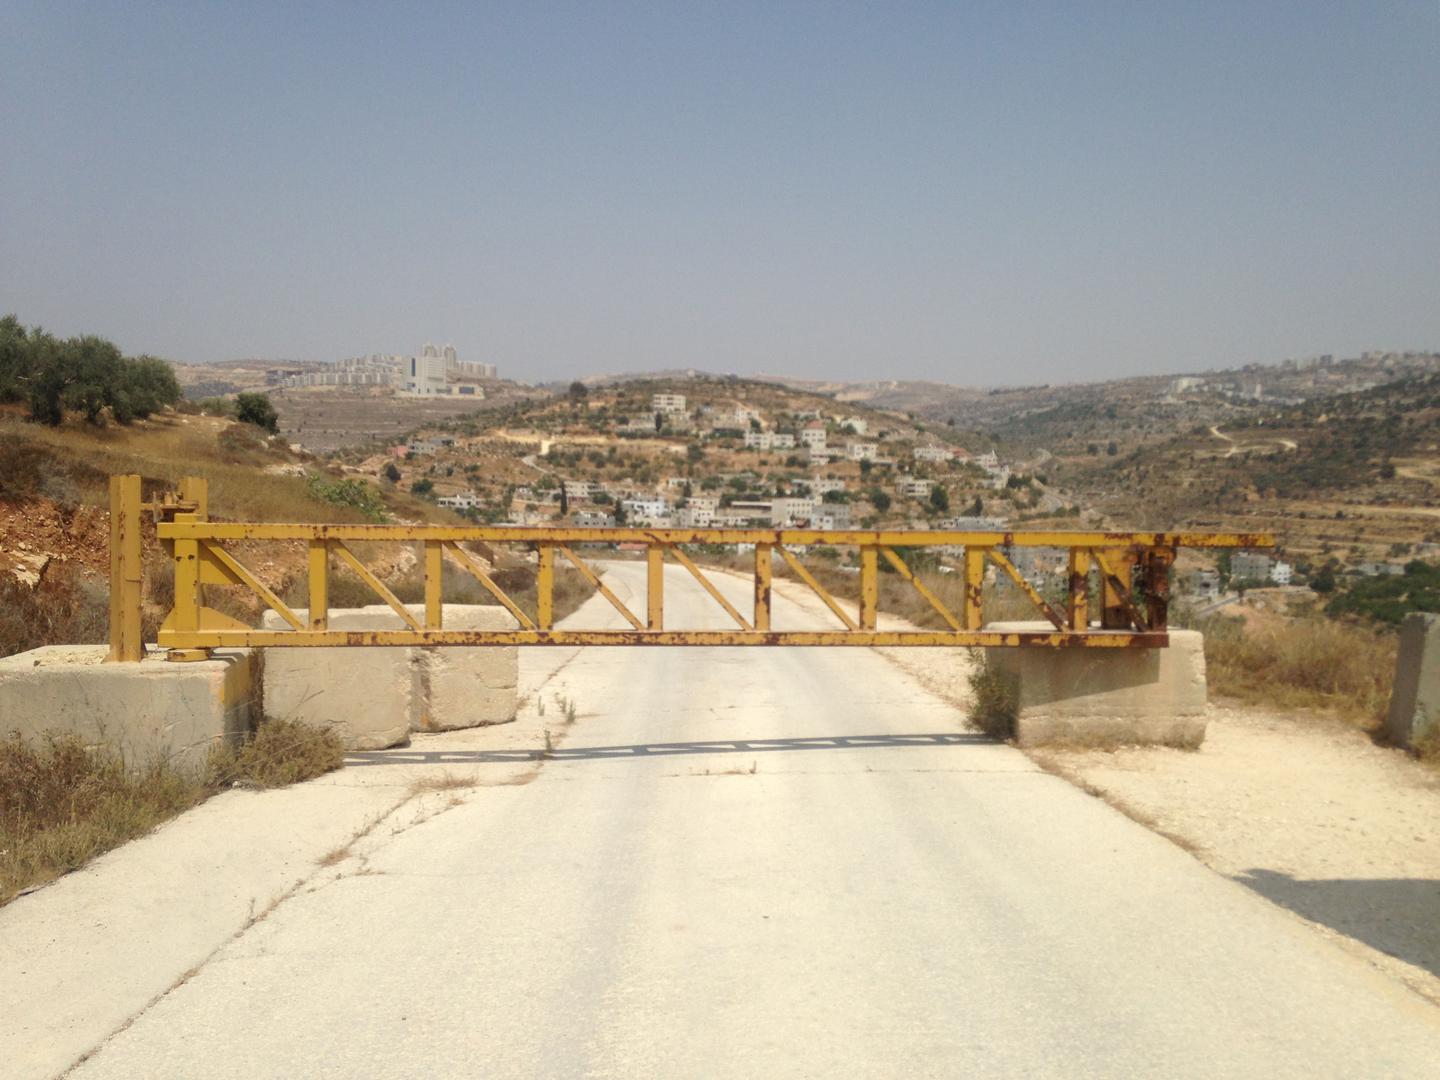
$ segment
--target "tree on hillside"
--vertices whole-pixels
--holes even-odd
[[[101,423],[106,409],[117,422],[126,423],[178,402],[182,393],[170,364],[152,357],[125,358],[114,344],[94,334],[60,341],[36,327],[27,332],[14,315],[0,319],[0,401],[29,401],[32,420],[59,426],[67,408],[81,411],[92,425]]]
[[[278,415],[268,396],[262,393],[243,392],[236,397],[236,417],[240,422],[253,424],[271,433],[278,433]]]
[[[171,363],[154,357],[144,355],[123,361],[117,394],[110,404],[116,420],[123,423],[131,416],[144,419],[166,407],[172,407],[180,401],[182,392]]]
[[[890,495],[877,487],[868,494],[868,500],[877,511],[884,513],[890,509],[892,502]]]
[[[579,402],[588,399],[588,388],[583,382],[576,380],[571,383],[568,389],[568,396],[572,401]]]
[[[948,512],[950,506],[948,494],[943,487],[937,485],[931,488],[929,500],[931,507],[937,512],[941,513]]]

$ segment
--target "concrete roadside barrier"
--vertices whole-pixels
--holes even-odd
[[[139,663],[106,663],[107,645],[52,645],[0,659],[0,737],[15,731],[29,738],[54,733],[73,733],[89,745],[107,745],[137,767],[165,758],[180,771],[196,772],[203,768],[210,746],[223,741],[237,742],[259,717],[258,656],[251,650],[218,650],[210,660],[187,663],[167,663],[163,651],[152,648]]]
[[[1440,615],[1416,612],[1407,615],[1401,628],[1395,675],[1386,723],[1386,733],[1390,740],[1401,747],[1411,748],[1440,735]]]
[[[333,728],[349,749],[377,749],[404,744],[414,731],[438,731],[508,722],[516,716],[518,661],[516,646],[456,647],[328,646],[264,649],[263,699],[265,714]],[[331,630],[405,629],[405,623],[389,606],[380,604],[361,608],[329,610],[328,625]],[[446,629],[514,629],[517,623],[507,611],[497,606],[446,604],[444,611]],[[276,612],[266,611],[261,628],[280,632],[290,628]],[[407,610],[423,620],[424,605],[408,605]],[[295,612],[304,621],[308,613],[301,608]]]
[[[1171,629],[1167,648],[986,648],[987,662],[1014,681],[1019,695],[1014,737],[1020,746],[1068,743],[1087,745],[1163,745],[1184,748],[1198,748],[1205,736],[1207,691],[1203,636],[1199,631]],[[1049,632],[1049,622],[997,622],[984,628],[1002,632]]]

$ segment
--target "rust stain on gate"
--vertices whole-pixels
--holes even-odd
[[[174,560],[174,606],[157,635],[171,660],[195,660],[223,647],[560,645],[994,646],[1080,648],[1151,648],[1167,646],[1169,571],[1179,547],[1225,548],[1273,546],[1268,534],[1153,532],[745,529],[490,527],[236,523],[209,521],[205,481],[187,478],[178,492],[151,504],[142,503],[138,475],[111,479],[111,660],[138,661],[143,652],[139,634],[141,513],[155,514],[157,536]],[[308,608],[303,619],[223,546],[230,541],[303,541],[307,546]],[[328,627],[330,563],[338,559],[398,615],[407,629],[336,631]],[[418,619],[356,555],[349,544],[380,541],[423,544],[424,612]],[[621,629],[557,628],[552,624],[556,553],[572,564],[629,625]],[[474,579],[517,620],[517,629],[459,630],[445,628],[442,582],[446,560]],[[735,623],[733,630],[669,629],[664,620],[664,569],[667,558],[684,568]],[[643,619],[616,596],[574,548],[584,545],[644,544],[647,592]],[[833,613],[841,628],[825,630],[774,630],[772,573],[775,556]],[[537,600],[533,616],[516,603],[464,547],[465,543],[525,546],[535,553]],[[754,549],[753,600],[744,613],[721,592],[684,549],[686,545],[748,546]],[[879,566],[882,559],[930,605],[949,628],[945,630],[879,630]],[[1052,629],[1002,633],[983,627],[982,602],[987,565],[1011,579]],[[859,596],[854,615],[821,584],[792,550],[816,544],[857,549]],[[895,550],[924,546],[962,548],[963,606],[952,612]],[[1046,601],[1011,561],[1014,548],[1054,547],[1068,550],[1068,591],[1063,611]],[[239,585],[252,591],[291,628],[278,631],[253,628],[205,605],[205,585]],[[1100,620],[1093,621],[1089,611],[1091,570],[1099,573]]]

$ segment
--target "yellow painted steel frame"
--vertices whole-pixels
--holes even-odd
[[[187,478],[178,497],[154,505],[157,535],[175,561],[175,605],[157,637],[172,659],[196,659],[219,647],[556,645],[693,645],[996,646],[1117,648],[1165,646],[1170,567],[1178,547],[1265,547],[1274,544],[1268,535],[1171,532],[995,532],[775,529],[631,529],[226,523],[209,521],[205,482]],[[139,659],[140,488],[136,476],[112,479],[112,660]],[[308,547],[308,611],[303,620],[222,546],[228,541],[304,541]],[[328,629],[329,574],[332,558],[340,560],[401,617],[405,630],[339,631]],[[444,628],[443,569],[447,557],[484,587],[520,624],[513,630],[453,630]],[[627,620],[626,629],[556,629],[553,602],[557,551]],[[418,620],[348,545],[376,541],[423,544],[424,618]],[[667,555],[684,568],[736,623],[734,630],[690,630],[665,627],[664,566]],[[644,544],[647,588],[643,619],[623,603],[574,549],[576,545]],[[683,548],[698,544],[754,546],[753,607],[749,618],[726,598]],[[776,557],[827,606],[841,627],[827,630],[775,630],[772,621],[772,562]],[[536,611],[532,619],[461,544],[522,544],[536,551]],[[1054,629],[1032,632],[1000,632],[983,629],[983,589],[989,564],[1009,577]],[[949,628],[941,630],[878,630],[881,560],[924,598]],[[953,613],[893,549],[926,546],[963,547],[963,609]],[[851,609],[829,593],[791,549],[814,544],[858,548],[859,600]],[[1069,596],[1062,613],[1027,582],[1010,558],[1014,547],[1058,547],[1069,550]],[[252,629],[204,605],[205,584],[236,584],[252,590],[291,627],[280,631]],[[1104,618],[1097,628],[1089,617],[1091,568],[1098,570]]]

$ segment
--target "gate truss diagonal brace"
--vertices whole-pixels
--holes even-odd
[[[409,612],[401,601],[356,557],[343,540],[331,539],[335,554],[390,606],[412,630],[419,632],[423,629],[421,623]]]
[[[751,623],[727,600],[680,547],[667,545],[667,548],[697,581],[711,597],[715,599],[737,624],[744,630],[749,631],[754,629]]]
[[[1130,586],[1121,581],[1114,569],[1107,561],[1104,553],[1100,548],[1091,552],[1097,566],[1113,590],[1117,598],[1136,629],[1142,632],[1148,630],[1148,621],[1133,602]]]
[[[296,631],[309,629],[301,619],[262,582],[257,579],[241,564],[217,544],[200,541],[208,557],[213,558],[264,601],[269,607],[275,611]]]
[[[888,547],[880,547],[880,552],[899,575],[903,577],[931,606],[948,624],[952,629],[958,631],[962,630],[962,624],[927,586],[917,578],[906,563]]]
[[[1057,630],[1064,630],[1064,620],[1053,608],[1023,576],[1009,559],[996,549],[992,548],[988,551],[989,558],[1006,573]]]
[[[632,613],[628,608],[600,579],[587,564],[578,558],[568,546],[559,543],[557,547],[596,590],[637,630],[645,630],[645,624]]]
[[[521,627],[528,630],[535,629],[535,624],[523,610],[512,601],[457,542],[446,541],[444,549],[456,563],[473,577],[501,604],[514,616]]]
[[[787,548],[777,542],[774,549],[780,552],[787,564],[811,589],[817,595],[845,626],[848,630],[855,631],[859,629],[857,622],[850,617],[837,602]]]

